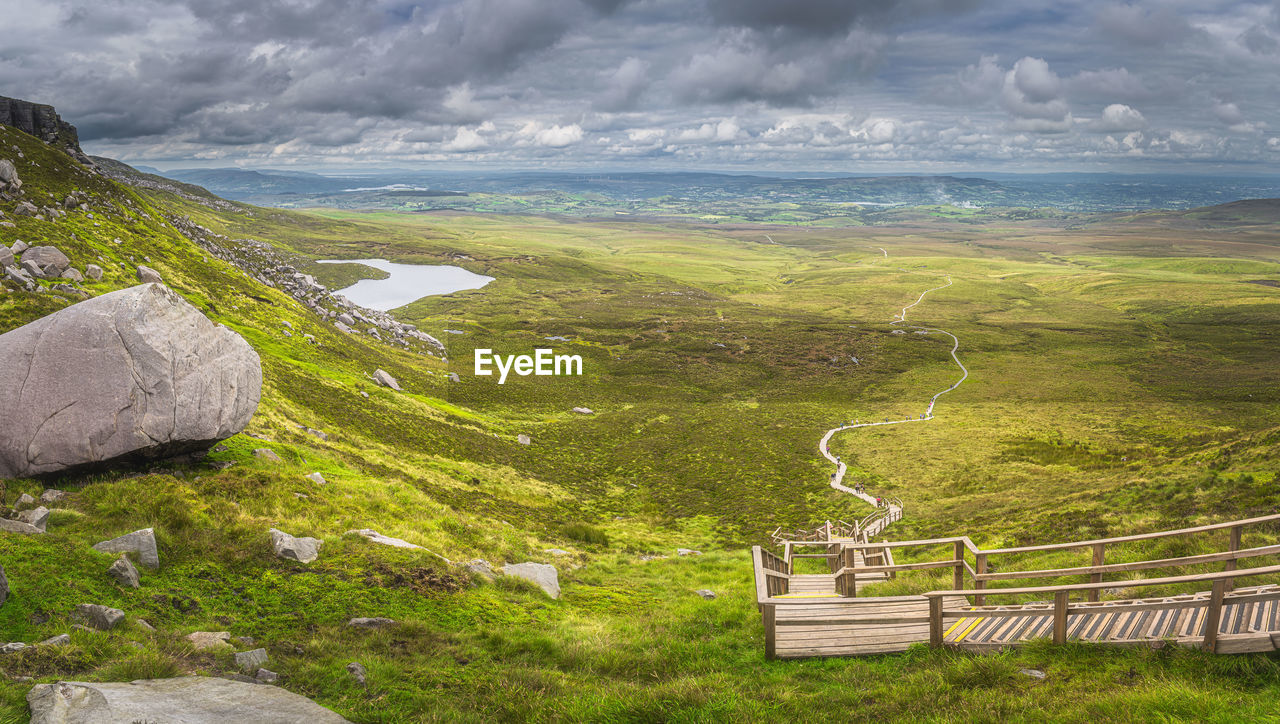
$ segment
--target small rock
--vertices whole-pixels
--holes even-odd
[[[39,534],[43,534],[46,530],[31,525],[22,521],[0,518],[0,531],[32,535]]]
[[[465,568],[472,574],[483,578],[489,581],[495,580],[495,573],[489,563],[483,559],[474,559],[465,564]]]
[[[367,688],[367,671],[359,662],[349,662],[346,667],[347,671],[352,675],[360,686]]]
[[[73,267],[70,267],[62,273],[62,278],[78,283],[84,281],[84,277],[78,270]]]
[[[323,485],[327,484],[327,482],[320,472],[314,472],[304,477],[319,485]]]
[[[531,443],[531,439],[529,435],[525,434],[519,434],[517,437],[517,441],[520,445],[529,446]]]
[[[269,661],[269,657],[265,648],[258,648],[250,651],[235,653],[235,664],[244,672],[255,672]]]
[[[125,587],[140,588],[140,577],[138,571],[129,560],[126,555],[122,555],[111,566],[107,572],[112,578]]]
[[[27,644],[20,642],[13,642],[11,643],[7,643],[0,647],[0,654],[7,654],[14,653],[26,648]]]
[[[706,600],[712,600],[716,598],[716,594],[712,591],[708,589],[699,589],[694,592],[701,597]]]
[[[99,266],[95,264],[90,264],[86,266],[85,273],[86,276],[94,281],[101,281],[103,277],[103,269]]]
[[[28,244],[20,240],[16,240],[10,247],[12,254],[21,254],[30,248]]]
[[[44,646],[62,646],[70,643],[70,638],[69,634],[64,633],[52,637],[41,642],[39,645]]]
[[[382,617],[360,617],[350,619],[347,625],[351,627],[364,628],[369,629],[385,627],[396,623],[393,619]]]
[[[1043,671],[1035,669],[1019,669],[1020,673],[1029,677],[1041,680],[1046,679],[1046,673]]]
[[[252,453],[254,457],[274,463],[281,463],[283,462],[277,453],[270,449],[264,448],[257,448],[259,449],[254,449]]]
[[[323,441],[328,441],[329,437],[325,432],[318,430],[310,428],[305,428],[305,432]]]
[[[99,630],[110,630],[124,620],[126,614],[120,610],[101,605],[91,604],[79,604],[76,608],[75,614],[84,620],[91,626]]]
[[[163,283],[163,278],[157,271],[149,267],[142,265],[138,265],[136,275],[138,281],[144,284],[149,283]]]
[[[235,641],[239,644],[245,646],[254,647],[256,643],[252,637],[246,636],[236,636]]]
[[[295,537],[273,528],[270,531],[275,554],[279,557],[305,563],[309,563],[317,559],[319,549],[323,542],[319,539],[308,537]]]
[[[447,376],[451,382],[460,382],[460,376],[456,373],[452,372]]]
[[[557,557],[561,556],[572,555],[569,551],[557,548],[552,548],[550,549],[544,549],[544,553],[545,552]]]
[[[677,548],[677,556],[699,556],[703,554],[700,551],[684,548]]]
[[[255,676],[257,681],[266,684],[274,684],[280,676],[275,672],[270,671],[264,668],[259,668]]]
[[[135,619],[135,624],[140,628],[148,632],[154,632],[157,630],[150,624],[146,620],[138,618],[140,619]]]
[[[230,633],[225,631],[212,632],[198,631],[189,634],[185,637],[195,650],[207,650],[211,649],[216,650],[231,647],[230,641]]]
[[[584,407],[572,407],[572,412],[585,415],[591,415],[595,413],[592,409]]]
[[[44,532],[47,527],[47,522],[50,512],[47,508],[40,506],[33,509],[19,512],[16,515],[17,520],[28,524]]]
[[[350,534],[356,534],[361,536],[372,542],[384,545],[401,548],[423,550],[422,546],[417,545],[397,538],[386,536],[372,529],[359,529],[357,530],[350,530],[345,533]]]
[[[136,552],[139,557],[139,561],[142,566],[154,569],[159,569],[159,558],[153,528],[146,528],[126,534],[117,538],[95,544],[92,549],[107,553],[121,553]]]
[[[48,504],[56,503],[66,496],[67,492],[57,489],[45,489],[42,493],[39,499],[41,503]]]
[[[560,595],[557,570],[553,565],[530,562],[504,565],[502,570],[504,574],[530,581],[538,585],[549,597],[558,599]]]
[[[373,376],[374,381],[381,385],[392,389],[396,391],[402,391],[401,387],[396,379],[382,369],[377,369]]]
[[[32,496],[24,492],[17,500],[14,505],[14,510],[23,510],[29,508],[34,507],[36,503],[36,499]]]

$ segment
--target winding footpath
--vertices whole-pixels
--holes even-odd
[[[901,420],[891,420],[887,419],[882,422],[851,423],[833,428],[827,431],[819,443],[819,452],[837,468],[829,483],[834,489],[857,497],[873,506],[877,505],[877,498],[844,485],[842,481],[847,469],[846,464],[830,452],[829,445],[831,438],[837,433],[847,430],[877,426],[893,425],[928,421],[933,419],[933,412],[937,401],[941,396],[958,388],[969,377],[969,372],[958,356],[959,340],[954,334],[938,328],[911,325],[907,327],[923,334],[935,333],[945,335],[953,340],[953,346],[950,351],[952,358],[963,374],[953,385],[931,396],[926,411],[918,417],[908,417]],[[951,287],[953,282],[948,274],[946,284],[926,290],[912,303],[904,307],[890,323],[890,327],[905,324],[908,310],[920,304],[928,293]],[[900,507],[890,504],[890,512],[900,515]],[[888,255],[884,248],[880,248],[886,259]]]

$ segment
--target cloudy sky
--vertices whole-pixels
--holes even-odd
[[[1149,0],[1133,3],[1020,0],[1,0],[0,94],[51,103],[79,129],[87,151],[160,166],[480,168],[487,167],[879,171],[1060,170],[1276,172],[1280,167],[1280,1]]]

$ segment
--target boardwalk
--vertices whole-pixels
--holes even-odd
[[[1146,646],[1185,645],[1220,653],[1266,652],[1280,649],[1280,583],[1264,582],[1235,588],[1236,578],[1280,580],[1280,565],[1241,567],[1255,558],[1280,556],[1280,543],[1242,547],[1242,537],[1248,527],[1268,533],[1280,523],[1280,514],[1172,531],[1017,548],[983,550],[964,537],[895,542],[873,542],[868,536],[830,535],[834,530],[846,533],[858,526],[820,526],[812,534],[829,533],[828,539],[785,540],[781,557],[757,546],[753,551],[759,605],[766,634],[766,655],[772,658],[867,655],[900,652],[917,643],[977,650],[1007,647],[1038,639]],[[1202,537],[1226,532],[1225,550],[1173,558],[1106,564],[1107,551],[1122,549],[1127,544],[1171,537]],[[867,587],[914,571],[952,569],[953,588],[908,596],[870,596]],[[989,560],[1033,552],[1086,551],[1092,563],[1070,568],[992,571]],[[895,564],[893,549],[948,548],[952,554],[939,560]],[[1160,569],[1204,568],[1206,564],[1220,564],[1223,570],[1169,576],[1102,579]],[[1074,577],[1088,579],[1072,584],[1005,586],[1005,582]],[[796,568],[805,561],[825,561],[830,573],[799,573]],[[1144,589],[1187,589],[1191,586],[1202,590],[1174,595],[1143,595]],[[1003,605],[988,604],[990,598],[1018,599]],[[1102,594],[1125,596],[1114,600],[1099,600]]]

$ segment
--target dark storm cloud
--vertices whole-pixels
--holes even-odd
[[[0,49],[0,93],[55,103],[92,149],[137,159],[305,165],[477,161],[501,163],[830,166],[915,168],[915,164],[1128,163],[1152,159],[1280,162],[1280,3],[1242,0],[1074,0],[333,0],[5,0],[5,42]]]

